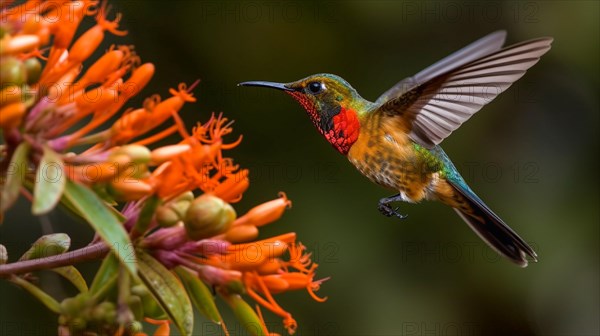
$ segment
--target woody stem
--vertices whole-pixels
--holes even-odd
[[[12,275],[21,274],[44,269],[50,269],[63,266],[71,265],[82,262],[92,260],[99,259],[105,256],[109,252],[109,247],[102,242],[100,242],[72,251],[57,255],[36,259],[27,260],[1,265],[0,266],[0,278]]]

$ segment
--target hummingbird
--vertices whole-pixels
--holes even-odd
[[[477,235],[493,249],[521,267],[526,267],[529,259],[537,262],[537,253],[473,192],[439,144],[474,114],[513,84],[549,50],[553,39],[549,37],[537,38],[503,48],[506,36],[506,31],[496,31],[470,44],[410,77],[405,78],[385,92],[373,102],[364,99],[347,81],[336,75],[325,73],[317,74],[289,83],[254,81],[239,83],[238,86],[256,86],[280,90],[290,95],[304,108],[315,127],[336,150],[347,158],[360,172],[374,183],[395,191],[395,195],[379,199],[378,210],[388,217],[407,218],[390,204],[399,201],[415,203],[425,200],[436,200],[452,207]]]

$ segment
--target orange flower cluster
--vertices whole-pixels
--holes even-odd
[[[296,243],[296,233],[288,233],[282,235],[258,241],[230,245],[225,253],[209,255],[202,263],[230,271],[230,279],[237,279],[231,273],[238,275],[247,292],[255,301],[283,318],[284,324],[290,334],[295,332],[297,325],[291,314],[282,308],[275,300],[272,295],[292,290],[306,289],[311,296],[318,302],[322,302],[327,299],[320,298],[314,293],[326,279],[314,280],[315,272],[318,265],[312,262],[309,254],[305,254],[305,247],[300,243]],[[225,238],[229,241],[237,242],[252,241],[258,234],[257,227],[267,224],[279,219],[285,208],[292,205],[283,193],[279,198],[255,207],[246,214],[236,220],[225,234]],[[287,250],[289,256],[285,261],[282,257]]]
[[[17,143],[24,139],[33,143],[43,143],[58,153],[64,153],[76,146],[94,144],[83,153],[63,155],[65,173],[71,180],[90,185],[102,185],[116,198],[129,201],[156,194],[166,199],[196,188],[213,192],[227,201],[237,200],[248,186],[247,171],[236,172],[237,166],[221,156],[221,151],[235,147],[242,139],[230,144],[222,144],[222,136],[232,132],[226,118],[212,117],[206,124],[197,126],[190,136],[177,114],[184,104],[197,101],[183,82],[177,89],[170,89],[171,97],[162,101],[157,94],[146,100],[141,108],[126,111],[107,130],[97,130],[118,113],[126,103],[143,89],[153,76],[155,69],[152,63],[140,64],[140,60],[131,46],[113,46],[84,72],[82,65],[100,45],[106,32],[122,36],[125,32],[118,30],[120,15],[111,21],[106,18],[108,12],[106,4],[96,9],[97,1],[68,1],[48,2],[31,0],[22,5],[2,11],[2,22],[25,22],[22,29],[4,33],[2,40],[3,64],[7,54],[24,64],[33,59],[41,67],[38,59],[46,59],[46,65],[36,78],[27,74],[27,84],[12,78],[3,79],[2,101],[0,127]],[[149,150],[147,146],[178,131],[183,139],[180,144]],[[95,15],[97,24],[71,43],[80,22],[87,15]],[[158,133],[143,137],[170,119],[175,120],[174,124]],[[47,58],[43,57],[40,48],[49,41],[51,35],[54,39]],[[149,167],[161,165],[151,173]],[[14,132],[21,128],[25,132]]]
[[[132,239],[168,268],[182,266],[216,288],[222,296],[246,294],[259,304],[281,317],[289,333],[295,333],[297,322],[274,299],[273,294],[304,289],[317,301],[325,301],[314,294],[324,280],[314,280],[316,267],[293,232],[257,241],[260,227],[277,220],[291,204],[285,195],[255,207],[239,219],[230,204],[239,201],[249,185],[248,171],[234,164],[232,159],[223,156],[223,151],[236,147],[242,138],[227,144],[222,139],[232,132],[231,123],[221,115],[213,115],[205,124],[199,124],[189,133],[178,114],[185,104],[197,101],[191,92],[197,83],[188,88],[184,83],[169,91],[171,96],[164,100],[156,95],[146,99],[142,107],[127,110],[118,116],[127,102],[144,88],[154,74],[155,68],[151,63],[142,63],[131,46],[112,46],[86,70],[83,65],[100,46],[106,34],[125,35],[119,28],[120,14],[110,21],[108,7],[93,0],[31,0],[10,8],[11,1],[3,1],[0,16],[0,60],[1,64],[0,123],[5,144],[1,146],[0,164],[5,166],[20,144],[28,143],[28,157],[35,166],[49,150],[59,159],[66,178],[89,187],[107,199],[126,202],[121,213],[125,219],[124,225]],[[156,201],[156,212],[145,228],[135,226],[148,200]],[[96,24],[76,39],[76,30],[85,16],[95,16]],[[183,139],[175,144],[152,149],[148,146],[176,133]],[[161,333],[168,329],[168,323],[152,321],[161,324]],[[168,122],[173,123],[157,132],[151,133]],[[106,122],[117,119],[108,128]],[[192,193],[202,191],[198,198]],[[268,333],[262,321],[263,333]],[[258,316],[263,317],[257,305]]]
[[[169,267],[182,266],[195,273],[207,283],[213,286],[226,295],[246,293],[262,306],[283,318],[284,325],[291,335],[295,332],[297,325],[291,314],[281,307],[272,295],[288,291],[305,289],[318,302],[326,301],[314,293],[326,279],[314,280],[317,264],[312,262],[303,245],[296,241],[296,233],[289,233],[257,241],[253,240],[258,236],[258,228],[277,220],[292,203],[282,193],[279,198],[256,206],[247,213],[233,221],[221,234],[206,237],[193,241],[186,236],[184,225],[176,226],[159,230],[148,236],[143,243],[146,248],[152,249],[154,256]],[[287,258],[282,257],[287,253]]]

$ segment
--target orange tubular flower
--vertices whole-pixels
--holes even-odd
[[[252,312],[242,296],[246,294],[257,303],[256,310],[264,333],[269,334],[262,318],[261,306],[280,316],[290,335],[296,331],[297,323],[289,312],[278,304],[273,295],[294,290],[305,290],[317,302],[325,301],[314,293],[326,279],[315,280],[316,265],[292,232],[257,241],[260,228],[279,219],[292,204],[285,194],[254,207],[239,218],[232,204],[240,200],[249,185],[249,171],[238,166],[224,152],[241,144],[242,136],[229,142],[225,137],[233,132],[231,121],[221,115],[213,115],[204,123],[199,123],[189,132],[179,114],[183,106],[197,101],[192,92],[198,82],[187,86],[184,82],[169,90],[170,97],[150,96],[141,106],[123,107],[143,89],[154,75],[155,69],[153,63],[142,63],[132,46],[112,46],[94,63],[89,59],[100,46],[106,34],[125,35],[125,31],[119,29],[120,13],[110,20],[107,4],[92,0],[29,0],[9,9],[10,0],[0,4],[0,62],[3,68],[0,89],[0,126],[4,140],[0,150],[0,167],[15,158],[25,161],[26,170],[35,170],[49,158],[55,158],[64,169],[64,177],[97,194],[101,205],[112,204],[136,249],[150,255],[168,269],[178,267],[198,277],[226,300],[234,298]],[[61,316],[59,332],[63,334],[81,334],[71,330],[71,323],[80,312],[64,311]],[[97,23],[78,37],[75,32],[85,16],[93,16]],[[155,335],[169,335],[169,321],[145,320],[158,326]],[[118,324],[107,326],[107,334],[134,333]],[[161,147],[149,147],[168,136],[178,137],[175,143]],[[20,187],[26,195],[35,200],[29,189],[37,181],[29,180]],[[136,326],[143,318],[137,316]],[[28,180],[34,174],[24,174]]]
[[[310,260],[310,255],[303,255],[304,247],[300,244],[291,243],[289,248],[291,260],[287,262],[280,260],[272,260],[273,264],[269,265],[270,269],[263,268],[258,270],[265,272],[267,274],[260,274],[257,270],[245,272],[243,276],[243,281],[248,294],[258,303],[284,319],[284,324],[290,334],[294,334],[297,324],[291,314],[282,308],[275,300],[272,295],[292,290],[306,289],[310,296],[318,302],[323,302],[328,298],[320,298],[314,292],[318,290],[320,286],[327,279],[314,280],[314,273],[318,265],[314,263]],[[295,268],[298,272],[292,272],[291,268]],[[296,261],[292,260],[295,256],[299,259]],[[299,252],[302,256],[297,256]]]
[[[283,192],[279,194],[280,198],[267,202],[255,207],[243,216],[236,220],[233,225],[244,225],[261,226],[275,221],[281,217],[286,208],[291,208],[292,203]]]
[[[108,31],[115,35],[122,36],[127,32],[117,30],[120,19],[119,13],[114,21],[109,21],[104,17],[107,14],[106,1],[96,17],[97,25],[91,28],[80,37],[72,46],[66,60],[58,64],[42,76],[41,83],[42,85],[54,82],[70,69],[79,65],[89,58],[98,47],[104,38],[104,31]]]
[[[155,170],[149,180],[150,184],[154,185],[158,195],[164,199],[168,199],[188,190],[199,188],[205,192],[211,193],[229,203],[239,200],[249,184],[246,170],[237,171],[238,166],[232,164],[230,159],[223,158],[221,150],[232,148],[239,144],[239,140],[231,144],[223,144],[222,136],[231,132],[229,124],[225,124],[227,119],[220,116],[215,119],[214,115],[206,124],[195,127],[191,136],[178,124],[179,132],[185,136],[181,144],[176,146],[171,146],[155,150],[153,162],[159,163],[168,152],[170,159],[161,165],[159,169]],[[179,94],[186,95],[185,86],[180,86]],[[174,118],[178,121],[178,117],[174,114]]]

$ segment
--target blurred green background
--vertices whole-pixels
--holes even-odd
[[[251,170],[251,187],[236,207],[240,214],[257,204],[274,198],[284,190],[295,205],[280,221],[264,229],[264,237],[294,230],[313,253],[320,277],[331,277],[317,294],[330,297],[326,303],[316,303],[303,291],[278,296],[281,304],[297,317],[300,335],[593,335],[599,334],[599,220],[598,167],[600,4],[596,1],[430,1],[143,1],[112,2],[114,10],[123,12],[122,26],[129,31],[128,38],[106,42],[133,43],[142,60],[155,63],[157,73],[143,96],[158,93],[166,97],[168,88],[200,78],[197,104],[186,106],[181,114],[189,124],[207,120],[214,110],[236,120],[235,132],[245,136],[242,145],[230,152],[236,162]],[[410,215],[405,221],[380,216],[376,206],[378,199],[392,193],[370,183],[319,136],[298,104],[280,92],[235,86],[239,82],[249,80],[292,81],[317,72],[330,72],[346,78],[366,99],[373,99],[401,79],[415,73],[461,47],[497,29],[508,30],[507,44],[541,36],[554,36],[553,49],[519,81],[442,144],[475,192],[538,251],[540,261],[523,270],[496,256],[451,210],[437,203],[401,204],[401,211]],[[41,220],[31,217],[26,202],[20,202],[0,228],[1,239],[13,257],[24,251],[47,228],[72,234],[74,247],[88,244],[91,230],[56,211]],[[56,319],[29,295],[2,281],[0,285],[0,335],[40,335],[54,332]],[[196,334],[219,335],[218,329],[198,319]],[[70,290],[48,275],[46,285],[58,293]],[[279,318],[267,313],[269,328],[283,334]],[[233,335],[245,335],[238,324],[228,323]],[[81,265],[85,273],[90,275],[96,264]]]

